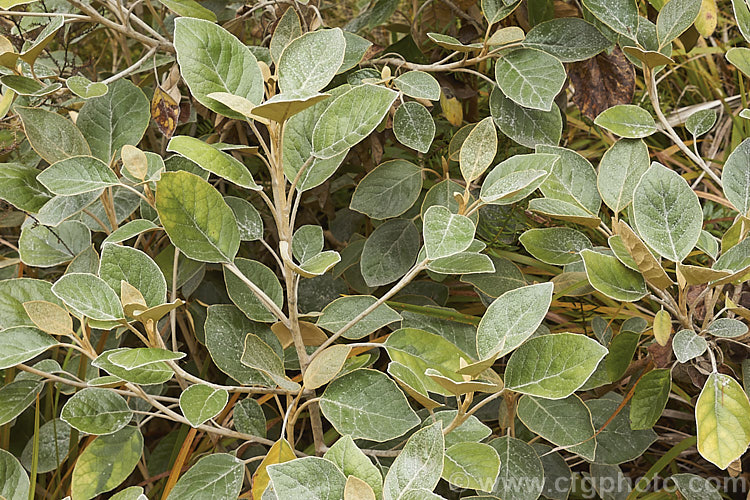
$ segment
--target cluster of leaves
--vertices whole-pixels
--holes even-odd
[[[738,379],[750,376],[747,339],[750,314],[744,283],[750,274],[750,117],[743,79],[750,74],[750,6],[743,0],[718,5],[714,0],[481,0],[408,2],[373,0],[355,18],[322,1],[262,1],[250,6],[213,1],[1,0],[7,37],[0,37],[0,197],[5,203],[0,236],[0,498],[143,499],[529,499],[591,498],[589,486],[602,498],[721,498],[709,477],[739,475],[750,438],[750,401]],[[673,87],[698,87],[699,104],[678,109]],[[703,99],[722,78],[738,98]],[[657,475],[668,482],[646,492]],[[719,22],[724,41],[712,36]]]

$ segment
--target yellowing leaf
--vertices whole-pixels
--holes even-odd
[[[252,478],[252,487],[251,492],[253,500],[260,500],[263,493],[269,484],[270,480],[267,470],[268,465],[278,464],[290,461],[296,458],[294,451],[290,445],[285,439],[280,439],[270,448],[268,453],[259,466]]]
[[[156,86],[151,103],[151,114],[160,131],[168,138],[171,138],[176,128],[180,112],[179,104],[166,92],[160,86]]]
[[[23,307],[31,320],[40,330],[53,335],[70,335],[73,331],[73,323],[70,314],[63,308],[56,304],[41,300],[23,302]]]
[[[148,172],[148,161],[144,152],[134,146],[128,145],[124,145],[121,152],[122,159],[124,168],[134,177],[137,179],[144,180]]]
[[[715,0],[703,0],[698,16],[694,24],[700,35],[706,38],[712,35],[717,25],[718,13],[717,5]]]
[[[654,336],[659,345],[666,346],[668,342],[672,332],[671,317],[668,312],[663,309],[656,313],[653,328]]]

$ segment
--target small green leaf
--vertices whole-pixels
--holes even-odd
[[[579,397],[572,395],[564,399],[556,400],[551,400],[530,396],[523,396],[518,402],[517,414],[519,418],[529,429],[557,446],[564,447],[588,460],[593,460],[596,448],[595,432],[590,411]]]
[[[66,86],[76,95],[84,99],[88,99],[103,96],[108,92],[109,88],[105,83],[99,82],[92,82],[83,76],[77,76],[69,77],[66,81]]]
[[[642,376],[636,385],[631,401],[630,416],[631,428],[634,430],[649,429],[653,427],[661,416],[667,403],[672,384],[671,375],[671,370],[667,369],[655,369]]]
[[[419,232],[413,222],[407,219],[395,219],[388,221],[377,227],[367,240],[363,248],[360,266],[363,277],[368,286],[374,287],[388,284],[400,278],[413,266],[416,261],[420,245],[420,237]]]
[[[219,150],[212,146],[198,139],[187,136],[177,136],[172,138],[167,146],[167,151],[175,152],[197,164],[202,168],[242,187],[253,190],[260,190],[246,166],[232,156]]]
[[[620,405],[619,399],[613,399],[602,398],[595,400],[587,400],[586,404],[591,412],[595,429],[603,429],[597,436],[597,443],[595,463],[607,465],[616,465],[634,460],[642,455],[657,439],[657,435],[652,429],[633,430],[628,417],[629,409],[627,404],[618,412]],[[610,423],[605,426],[606,421]]]
[[[528,32],[523,42],[524,46],[541,50],[547,52],[565,63],[581,61],[591,58],[608,48],[611,44],[607,38],[593,25],[582,19],[574,17],[567,17],[554,19],[537,24]]]
[[[77,255],[91,246],[91,234],[88,228],[79,221],[67,220],[60,223],[53,228],[42,225],[28,224],[22,227],[21,234],[18,244],[20,259],[27,265],[37,267],[52,267],[70,261]]]
[[[351,209],[365,214],[374,219],[385,219],[399,216],[408,210],[417,200],[422,188],[422,170],[417,166],[405,160],[398,159],[385,162],[379,165],[362,179],[353,194],[350,205]]]
[[[583,249],[592,249],[592,243],[582,232],[566,227],[551,227],[549,228],[538,228],[527,230],[520,236],[519,241],[530,254],[542,262],[553,265],[565,265],[580,261],[581,258],[579,254]]]
[[[485,178],[480,191],[480,199],[486,203],[501,205],[507,205],[521,201],[542,185],[554,166],[560,160],[559,155],[536,153],[535,154],[515,155],[496,165]]]
[[[225,407],[228,401],[228,393],[226,390],[207,386],[202,384],[194,384],[184,390],[180,396],[179,401],[180,409],[192,427],[197,427],[219,414]]]
[[[178,353],[164,349],[154,348],[134,348],[124,350],[111,354],[108,359],[110,363],[128,370],[132,370],[146,366],[166,361],[176,361],[185,357],[185,353]]]
[[[355,296],[341,297],[334,300],[325,307],[317,321],[316,325],[335,334],[348,323],[375,303],[376,299],[371,296]],[[384,303],[343,333],[343,337],[349,339],[359,339],[377,330],[402,319],[398,313],[385,304]]]
[[[62,307],[62,302],[51,292],[52,284],[47,281],[28,278],[14,278],[0,281],[0,328],[5,329],[17,326],[27,326],[34,327],[35,325],[24,308],[24,303],[35,300],[43,300]]]
[[[501,461],[500,474],[492,489],[491,494],[499,498],[505,498],[517,500],[536,500],[541,493],[544,483],[544,469],[541,461],[532,447],[521,440],[508,436],[493,439],[489,444],[498,452]]]
[[[446,257],[441,258],[428,262],[427,269],[433,272],[446,275],[455,274],[464,274],[493,273],[495,270],[493,263],[488,255],[467,251],[462,252]]]
[[[136,236],[144,232],[155,229],[159,226],[150,221],[145,219],[136,219],[128,222],[114,231],[113,231],[103,240],[102,245],[109,243],[120,243]]]
[[[0,480],[0,497],[9,500],[27,500],[29,497],[29,490],[30,484],[28,476],[19,462],[10,452],[0,449]]]
[[[125,348],[107,350],[97,357],[92,363],[93,366],[103,369],[108,373],[121,379],[135,384],[144,385],[157,385],[166,382],[172,378],[173,372],[171,368],[164,362],[157,362],[132,369],[126,369],[114,364],[109,360],[109,356],[114,355],[130,349]]]
[[[709,132],[716,122],[717,118],[717,112],[708,108],[707,110],[700,110],[695,112],[689,116],[685,123],[686,129],[696,138],[701,136]]]
[[[370,486],[378,498],[382,498],[383,479],[379,470],[371,461],[355,444],[350,436],[343,436],[336,441],[326,452],[324,458],[334,463],[343,472],[345,476],[353,476],[359,478]]]
[[[746,324],[739,320],[730,318],[721,318],[713,321],[708,327],[707,332],[716,337],[727,338],[732,338],[742,336],[748,332],[748,328]]]
[[[300,91],[316,92],[327,86],[335,75],[344,60],[346,41],[340,28],[317,30],[306,33],[290,42],[284,49],[279,56],[277,73],[279,77],[278,84],[281,92]]]
[[[408,71],[403,73],[393,80],[395,87],[408,96],[419,99],[426,99],[434,101],[439,100],[441,91],[439,82],[433,76],[428,73],[420,71]]]
[[[259,213],[251,203],[244,199],[232,196],[225,196],[224,200],[234,212],[240,235],[240,240],[245,241],[253,241],[260,240],[264,234],[264,226],[263,221]]]
[[[81,432],[94,435],[105,435],[117,432],[129,423],[134,414],[123,397],[113,391],[102,388],[86,388],[81,390],[65,403],[60,415],[62,420]]]
[[[681,363],[685,363],[703,354],[708,348],[706,340],[691,330],[686,329],[678,332],[674,335],[672,345],[673,350],[677,359]]]
[[[224,276],[228,294],[230,298],[248,318],[255,321],[272,322],[276,321],[276,316],[270,312],[255,294],[242,280],[229,270],[224,268]],[[271,269],[259,262],[251,260],[239,258],[234,263],[242,274],[255,284],[259,288],[279,307],[283,306],[284,297],[282,288],[276,275]]]
[[[555,96],[560,92],[567,77],[566,73],[561,61],[554,56],[541,50],[526,48],[520,48],[503,55],[498,61],[495,67],[495,78],[499,87],[506,96],[521,106],[548,112],[552,110]]]
[[[460,488],[468,488],[480,490],[485,490],[489,484],[494,484],[500,471],[500,459],[497,451],[489,444],[464,442],[453,445],[445,450],[442,478],[451,484]]]
[[[267,470],[275,493],[279,498],[292,498],[316,500],[338,500],[343,498],[346,478],[339,468],[330,461],[317,457],[305,457],[282,463],[269,465]]]
[[[36,397],[43,389],[45,385],[36,380],[18,380],[0,387],[0,425],[4,425],[14,419],[33,403]]]
[[[594,217],[598,214],[601,204],[601,199],[596,189],[597,175],[591,163],[581,155],[567,148],[552,146],[540,145],[536,148],[539,153],[559,155],[559,161],[553,163],[552,167],[540,188],[545,197],[569,203],[584,210]]]
[[[584,248],[581,253],[589,283],[598,291],[611,298],[628,302],[633,302],[639,300],[648,293],[645,281],[640,273],[627,268],[615,257]]]
[[[686,500],[721,500],[722,496],[712,483],[708,480],[702,477],[693,474],[683,473],[674,475],[670,477],[674,482],[680,492]]]
[[[274,30],[269,46],[270,54],[274,62],[278,62],[284,48],[293,40],[301,36],[302,32],[301,21],[294,7],[288,7],[281,16],[278,21]]]
[[[167,498],[169,500],[201,500],[207,498],[234,498],[239,495],[244,476],[245,467],[242,461],[232,455],[224,453],[215,453],[203,457],[194,464],[177,482]]]
[[[426,210],[423,216],[423,226],[424,244],[428,260],[432,260],[457,254],[466,250],[474,239],[475,227],[473,222],[467,217],[452,213],[447,208],[440,206],[433,206]]]
[[[399,142],[404,145],[422,153],[427,153],[434,138],[435,134],[435,123],[433,118],[429,111],[421,104],[415,101],[408,101],[399,106],[394,114],[393,123],[393,132]]]
[[[234,407],[233,412],[234,428],[240,432],[254,436],[262,437],[266,437],[266,429],[267,423],[265,415],[262,408],[258,402],[250,396],[238,402]]]
[[[678,37],[692,25],[698,16],[702,4],[701,0],[669,0],[662,8],[659,13],[656,24],[657,28],[657,35],[660,47],[666,46],[670,42]]]
[[[634,0],[583,0],[583,6],[594,15],[597,19],[616,32],[625,36],[631,39],[635,39],[638,29],[639,22],[638,9]]]
[[[0,198],[21,210],[33,213],[37,212],[51,197],[49,193],[37,179],[41,171],[35,168],[28,167],[13,163],[4,163],[0,169]]]
[[[551,111],[545,111],[527,108],[519,105],[505,96],[499,88],[494,88],[491,93],[489,105],[492,118],[495,124],[501,132],[517,143],[530,148],[535,148],[538,144],[557,145],[560,141],[562,133],[562,116],[559,108],[553,104]]]
[[[65,459],[68,453],[70,445],[71,427],[66,423],[59,419],[53,419],[43,424],[39,429],[38,436],[37,472],[42,474],[56,470]],[[34,438],[32,437],[25,447],[21,455],[21,462],[27,470],[31,470],[32,464],[34,457]],[[0,489],[0,495],[2,495],[2,489]]]
[[[595,124],[608,130],[621,137],[633,139],[643,138],[652,135],[656,130],[656,126],[654,120],[648,111],[638,106],[632,105],[616,105],[599,114],[594,121]]]
[[[394,461],[387,474],[383,486],[383,500],[396,500],[402,498],[404,494],[412,490],[422,490],[433,491],[440,479],[444,463],[444,441],[441,423],[435,423],[412,434],[399,455]]]
[[[155,307],[166,302],[167,283],[163,274],[155,262],[145,253],[135,248],[112,244],[105,244],[102,248],[99,270],[99,275],[118,295],[121,290],[121,282],[125,281],[140,291],[148,307]]]
[[[597,180],[597,185],[602,199],[606,205],[616,213],[623,211],[632,201],[634,190],[641,177],[649,168],[649,159],[648,148],[642,140],[622,139],[611,146],[604,154],[599,165],[599,174]]]
[[[115,321],[124,318],[124,313],[118,295],[100,278],[91,274],[81,273],[73,273],[62,276],[52,287],[52,292],[78,314],[97,321]]]
[[[722,170],[722,187],[725,195],[735,208],[743,215],[747,215],[750,210],[750,139],[746,139],[733,150],[727,159]]]
[[[216,22],[217,18],[213,11],[210,10],[193,0],[159,0],[159,2],[166,6],[166,7],[180,16],[204,19],[212,22]]]
[[[57,344],[54,338],[40,330],[36,328],[27,326],[14,326],[0,331],[0,369],[7,369],[30,360],[34,358]]]

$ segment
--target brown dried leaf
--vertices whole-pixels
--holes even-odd
[[[569,64],[569,77],[575,90],[572,99],[584,115],[592,120],[602,112],[610,107],[620,104],[629,104],[633,99],[635,87],[635,69],[618,47],[610,54],[602,53],[589,60]]]
[[[647,247],[629,226],[625,223],[621,221],[614,226],[615,231],[621,238],[624,245],[637,264],[639,270],[647,281],[662,290],[666,289],[673,284],[672,279],[668,276],[659,262],[653,255]]]
[[[153,118],[159,129],[167,138],[171,138],[176,128],[180,114],[180,107],[176,101],[166,92],[161,87],[156,86],[153,98],[151,104],[151,113]]]

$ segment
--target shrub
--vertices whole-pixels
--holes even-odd
[[[7,0],[3,12],[0,196],[5,202],[0,298],[0,498],[228,499],[317,499],[540,498],[646,498],[649,486],[662,498],[720,498],[713,479],[723,478],[726,493],[741,493],[741,458],[750,442],[750,402],[739,380],[747,376],[748,298],[743,284],[750,274],[750,154],[744,77],[750,77],[750,8],[744,1],[684,0],[593,0],[373,1],[354,16],[350,4],[267,1],[249,5],[181,0],[150,2]]]

